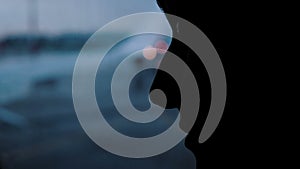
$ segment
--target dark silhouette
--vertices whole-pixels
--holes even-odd
[[[198,144],[198,139],[203,125],[206,119],[209,110],[211,97],[211,90],[208,75],[204,66],[196,54],[187,46],[175,39],[174,38],[168,50],[178,56],[190,67],[196,78],[198,85],[201,99],[198,116],[194,125],[185,141],[185,145],[195,154],[197,161],[197,168],[199,168],[206,164],[214,166],[210,161],[220,157],[213,154],[223,154],[222,150],[219,146],[223,144],[216,144],[216,140],[220,142],[222,140],[211,138],[203,144]],[[212,42],[220,56],[226,71],[226,63],[222,57],[226,54],[224,51],[224,45],[226,43],[225,35],[227,35],[226,29],[227,20],[230,18],[226,10],[230,10],[218,2],[205,3],[201,1],[165,0],[157,0],[159,5],[165,13],[176,15],[189,21],[198,27],[201,31],[205,33]],[[176,83],[171,83],[166,74],[161,71],[158,71],[155,78],[151,89],[161,89],[166,93],[167,99],[167,109],[174,108],[180,108],[180,93]],[[217,137],[221,135],[216,131],[212,137]],[[163,65],[164,60],[163,58],[162,63]],[[221,123],[217,130],[220,128]],[[220,151],[216,150],[220,148]]]

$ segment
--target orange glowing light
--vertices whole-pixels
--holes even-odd
[[[157,49],[151,46],[148,46],[144,48],[143,51],[143,56],[148,60],[153,60],[157,55]]]

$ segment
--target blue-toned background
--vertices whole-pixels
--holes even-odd
[[[164,154],[155,157],[144,159],[131,159],[117,156],[103,150],[90,140],[81,127],[76,117],[72,101],[72,74],[75,62],[82,46],[91,35],[102,26],[112,20],[125,15],[138,12],[161,11],[154,0],[0,0],[0,169],[29,169],[41,168],[48,169],[85,168],[114,169],[121,168],[128,169],[143,168],[147,169],[158,168],[165,169],[194,168],[195,163],[193,154],[185,148],[184,142]],[[120,131],[132,135],[147,136],[161,131],[171,124],[178,110],[169,110],[165,116],[147,131],[145,127],[135,128],[120,116],[115,114],[114,110],[109,101],[102,103],[107,111],[107,120]],[[104,63],[108,70],[125,56],[136,50],[140,50],[161,40],[170,43],[169,38],[152,35],[146,35],[126,40],[109,55]],[[136,107],[143,108],[144,104],[147,105],[147,93],[155,72],[144,72],[133,81],[131,96]],[[146,64],[147,59],[140,55],[127,71],[132,70],[142,64]],[[101,47],[105,47],[105,41],[118,34],[123,33],[119,31],[112,31],[107,34]],[[104,97],[106,89],[96,88],[97,97]],[[106,83],[109,78],[101,77],[96,79],[97,84]]]

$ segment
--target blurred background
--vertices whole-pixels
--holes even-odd
[[[0,0],[0,169],[44,168],[54,169],[77,168],[99,168],[103,169],[122,168],[128,169],[139,168],[194,168],[194,157],[184,146],[184,142],[162,155],[145,159],[130,159],[117,156],[103,150],[89,139],[82,129],[77,119],[73,106],[71,88],[72,90],[72,73],[76,59],[83,45],[94,32],[110,21],[122,16],[139,12],[162,12],[154,0]],[[117,63],[118,57],[131,53],[135,50],[141,50],[145,47],[154,46],[158,43],[165,48],[170,42],[169,38],[152,35],[144,35],[126,40],[118,45],[109,55],[105,63],[108,70]],[[120,118],[123,117],[110,113],[115,111],[109,100],[103,104],[108,113],[106,118],[113,123],[116,128],[125,133],[142,136],[150,135],[160,132],[171,124],[176,116],[176,110],[170,110],[171,112],[155,122],[149,132],[144,132],[147,126],[135,128]],[[147,102],[147,91],[155,72],[145,72],[135,79],[136,85],[132,85],[133,99]],[[127,71],[135,68],[152,60],[153,56],[149,56],[138,56]],[[104,42],[114,36],[125,32],[111,31],[104,38]],[[97,97],[102,97],[107,90],[101,87],[97,92]],[[137,102],[136,106],[143,109],[144,102]],[[101,79],[95,81],[101,84]],[[104,47],[105,43],[98,47]]]

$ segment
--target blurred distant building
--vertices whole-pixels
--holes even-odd
[[[158,7],[152,2],[156,0],[1,0],[0,11],[0,38],[4,36],[15,34],[56,34],[80,32],[81,33],[94,32],[106,23],[118,17],[137,12],[152,11],[158,11]]]

